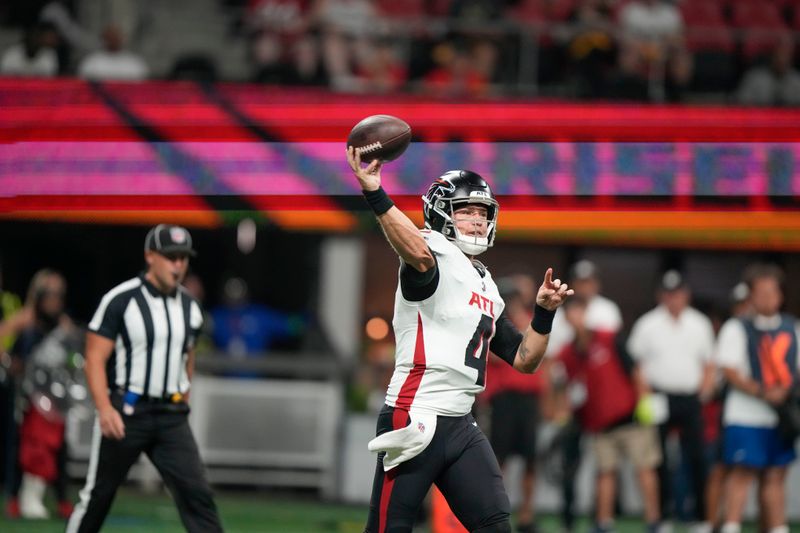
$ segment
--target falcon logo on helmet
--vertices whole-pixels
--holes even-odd
[[[422,196],[425,227],[441,233],[468,255],[479,255],[493,245],[496,231],[499,205],[488,183],[477,173],[466,170],[452,170],[447,172],[433,182],[426,194]],[[484,205],[487,210],[487,232],[485,236],[473,236],[461,234],[455,224],[452,215],[457,210],[470,204]]]

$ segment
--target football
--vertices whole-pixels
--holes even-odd
[[[411,128],[406,122],[396,117],[388,115],[373,115],[362,120],[352,128],[347,140],[347,145],[355,147],[364,162],[370,162],[378,158],[381,162],[393,161],[403,154],[411,142]]]

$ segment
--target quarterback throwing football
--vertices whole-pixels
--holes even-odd
[[[490,350],[521,372],[534,373],[544,356],[554,312],[572,292],[548,270],[538,291],[532,324],[521,334],[503,314],[504,303],[488,269],[474,258],[494,244],[499,206],[488,184],[479,174],[465,170],[449,171],[434,181],[422,199],[426,229],[420,230],[393,203],[381,186],[381,163],[376,159],[364,168],[357,150],[348,146],[347,159],[388,240],[401,259],[393,323],[397,343],[395,369],[387,393],[385,405],[378,418],[376,438],[369,443],[369,450],[379,452],[366,533],[410,533],[420,505],[432,484],[436,484],[463,525],[473,533],[510,533],[510,506],[495,455],[470,413],[474,398],[484,387],[487,354]]]

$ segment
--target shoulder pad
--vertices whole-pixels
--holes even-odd
[[[422,235],[432,252],[440,255],[449,254],[456,252],[461,253],[460,249],[440,233],[436,231],[422,230]]]

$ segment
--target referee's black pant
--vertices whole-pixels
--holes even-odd
[[[130,468],[142,452],[146,453],[159,472],[176,503],[184,527],[190,532],[221,532],[222,528],[210,488],[205,477],[197,446],[188,424],[188,406],[184,404],[168,404],[140,403],[132,416],[122,415],[125,426],[125,437],[119,441],[101,436],[99,422],[95,423],[89,467],[86,484],[80,493],[80,499],[67,525],[66,533],[99,532],[109,511],[118,488],[125,479]],[[119,411],[121,400],[116,395],[112,395],[112,403]]]

